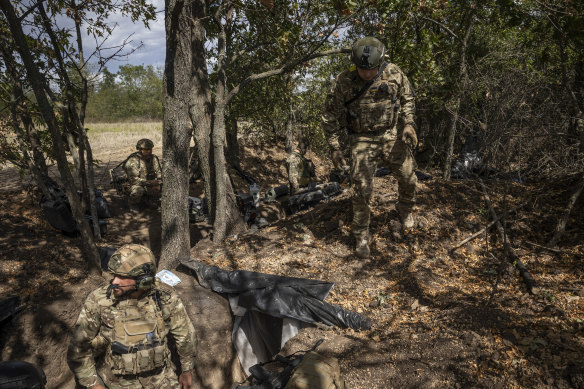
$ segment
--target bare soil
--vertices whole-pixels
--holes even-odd
[[[403,233],[395,208],[397,183],[391,176],[376,178],[372,206],[372,258],[365,261],[354,257],[349,229],[351,203],[348,191],[330,201],[254,232],[228,238],[220,247],[208,242],[209,226],[203,223],[191,225],[192,258],[227,269],[241,269],[335,282],[335,287],[326,301],[363,314],[373,319],[372,330],[306,328],[286,344],[282,354],[308,349],[320,338],[326,339],[317,351],[339,359],[343,376],[351,388],[456,388],[460,387],[559,388],[584,388],[584,239],[584,199],[579,199],[567,227],[567,231],[556,252],[538,248],[548,241],[578,179],[574,177],[561,182],[520,184],[506,181],[485,181],[498,213],[524,202],[528,204],[508,217],[506,227],[516,252],[539,284],[537,294],[530,294],[514,265],[507,260],[495,228],[452,252],[453,245],[485,226],[490,218],[480,185],[472,180],[445,182],[435,174],[432,180],[420,182],[415,228]],[[86,295],[110,277],[89,277],[75,237],[67,237],[51,228],[41,215],[36,194],[19,180],[16,172],[4,169],[0,173],[7,184],[0,193],[0,296],[19,295],[23,310],[0,327],[1,360],[19,359],[41,364],[49,379],[49,388],[74,388],[74,384],[65,360],[69,335]],[[243,379],[230,342],[231,319],[226,298],[201,288],[191,276],[173,268],[183,281],[178,288],[199,334],[198,388],[227,388]],[[148,211],[136,217],[124,211],[123,202],[107,184],[103,171],[124,156],[102,161],[101,185],[116,215],[108,221],[108,232],[100,246],[119,246],[128,242],[142,243],[160,252],[160,211]],[[256,178],[263,190],[285,182],[284,151],[276,146],[248,145],[243,151],[243,168]],[[330,166],[313,156],[319,175],[324,177]],[[246,184],[234,176],[239,191],[246,191]],[[193,187],[194,196],[201,185]]]

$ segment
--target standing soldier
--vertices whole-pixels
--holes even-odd
[[[153,142],[149,139],[144,138],[139,140],[136,146],[137,152],[130,156],[125,164],[125,168],[130,185],[129,202],[130,207],[134,210],[138,209],[141,202],[147,197],[149,201],[148,205],[155,206],[155,201],[160,197],[162,180],[161,166],[158,157],[152,154],[152,150],[154,146]]]
[[[290,187],[290,194],[294,194],[300,191],[300,189],[308,186],[315,178],[315,167],[311,160],[310,160],[305,157],[308,147],[308,139],[301,137],[295,149],[290,151],[286,161],[286,165]]]
[[[155,257],[149,248],[135,244],[128,244],[115,251],[108,262],[108,269],[115,275],[109,286],[104,286],[92,292],[86,300],[73,331],[68,348],[67,359],[78,383],[85,388],[99,389],[106,388],[113,389],[166,388],[191,389],[196,342],[194,329],[181,300],[173,288],[155,279],[156,268]],[[182,373],[177,380],[168,344],[169,332],[176,343]]]
[[[399,187],[399,198],[396,206],[404,228],[412,228],[414,224],[412,211],[415,201],[417,179],[415,173],[416,166],[412,151],[417,145],[414,118],[415,112],[414,93],[406,76],[397,65],[383,62],[385,47],[377,38],[367,37],[358,40],[353,44],[351,58],[354,66],[338,75],[327,97],[322,119],[323,129],[327,135],[332,151],[332,160],[337,169],[342,163],[342,154],[340,147],[338,130],[345,127],[348,132],[352,158],[350,172],[354,194],[352,200],[353,211],[352,232],[356,241],[356,255],[361,258],[368,258],[370,254],[369,244],[370,202],[372,194],[373,177],[378,163],[386,163],[397,176]]]

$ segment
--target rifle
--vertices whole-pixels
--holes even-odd
[[[233,168],[235,169],[237,174],[247,182],[251,185],[256,184],[256,182],[251,175],[250,175],[244,171],[239,167],[234,164],[232,164]]]
[[[342,186],[337,182],[314,185],[313,187],[300,192],[292,196],[288,200],[288,209],[292,214],[309,208],[324,200],[327,200],[337,195],[343,191]]]

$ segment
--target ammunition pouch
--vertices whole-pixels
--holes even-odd
[[[108,355],[111,359],[112,372],[116,375],[137,374],[148,373],[165,366],[166,362],[168,349],[164,341],[164,330],[165,326],[162,313],[157,310],[153,310],[148,314],[144,315],[134,306],[128,306],[122,314],[114,320],[111,349]]]

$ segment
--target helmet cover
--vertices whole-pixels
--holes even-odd
[[[136,147],[137,150],[146,149],[152,149],[154,146],[154,144],[150,139],[144,138],[142,139],[141,139],[137,142]]]
[[[113,253],[108,262],[108,270],[117,275],[135,278],[143,276],[154,276],[156,271],[155,257],[151,250],[144,246],[136,244],[128,244],[123,246]]]
[[[357,40],[353,45],[351,55],[351,60],[358,68],[367,69],[373,69],[381,65],[385,51],[385,47],[381,41],[373,37],[367,37]]]

